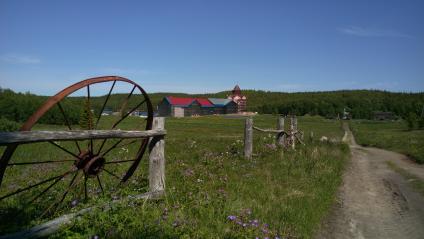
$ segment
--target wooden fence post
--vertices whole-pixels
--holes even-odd
[[[290,132],[290,138],[291,142],[292,146],[291,144],[293,151],[295,148],[295,123],[296,125],[295,120],[297,119],[293,116],[291,116]]]
[[[155,136],[150,140],[149,149],[150,152],[149,157],[149,191],[153,193],[157,193],[159,195],[163,194],[165,189],[165,154],[164,149],[165,145],[164,136]],[[153,121],[153,129],[164,129],[165,119],[164,117],[155,117]]]
[[[285,134],[283,133],[279,133],[277,136],[277,145],[284,146],[285,144]],[[285,120],[283,116],[280,116],[278,119],[277,126],[277,130],[284,130],[284,126]]]
[[[295,114],[294,119],[294,130],[297,131],[298,129],[297,125],[298,126],[297,118]]]
[[[253,119],[251,118],[247,118],[245,121],[244,143],[244,156],[246,159],[250,159],[252,157],[253,139]]]

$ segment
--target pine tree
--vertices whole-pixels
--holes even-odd
[[[91,110],[90,102],[87,98],[84,103],[84,105],[81,112],[79,121],[79,125],[81,128],[82,129],[89,130],[93,129],[93,113]]]

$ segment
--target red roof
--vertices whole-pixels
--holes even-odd
[[[186,106],[192,103],[195,100],[192,98],[184,98],[169,96],[167,97],[166,97],[168,101],[171,105],[182,105]]]
[[[200,98],[196,98],[196,99],[200,104],[202,107],[213,107],[214,105],[207,99]]]
[[[171,105],[185,106],[189,106],[191,104],[195,101],[196,101],[203,107],[211,107],[215,106],[207,99],[199,98],[186,98],[169,96],[166,98]]]

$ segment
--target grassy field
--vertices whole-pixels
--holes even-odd
[[[353,133],[358,144],[392,150],[407,155],[420,164],[424,164],[424,130],[408,130],[405,122],[401,121],[389,122],[376,121],[354,120],[350,124]]]
[[[60,207],[55,213],[39,218],[38,208],[51,202],[57,195],[50,196],[29,209],[23,209],[23,199],[30,198],[39,191],[26,194],[3,201],[0,207],[0,229],[2,234],[33,225],[61,214],[79,210],[93,204],[101,205],[111,199],[124,199],[119,203],[115,203],[107,210],[97,209],[83,216],[71,226],[64,229],[52,238],[86,238],[97,235],[101,238],[270,238],[280,237],[310,238],[327,212],[334,198],[348,154],[348,146],[337,143],[322,143],[305,138],[307,146],[298,146],[296,151],[282,152],[273,145],[275,139],[273,135],[254,132],[254,157],[250,160],[245,160],[242,155],[243,118],[207,117],[178,119],[169,118],[165,121],[168,132],[166,139],[166,195],[163,199],[155,201],[142,201],[126,200],[127,196],[141,193],[147,191],[147,164],[144,160],[138,171],[129,181],[124,189],[116,189],[113,177],[104,173],[100,174],[104,181],[105,195],[100,194],[95,179],[88,179],[92,197],[88,202],[78,198],[80,188],[76,188],[65,199],[65,206]],[[1,190],[14,190],[18,185],[37,181],[33,178],[45,178],[54,173],[67,171],[67,166],[52,168],[20,168],[16,166],[7,171]],[[322,135],[339,140],[343,135],[339,122],[327,120],[317,117],[301,117],[298,124],[300,129],[304,130],[306,137],[312,129],[316,140]],[[22,146],[14,155],[13,162],[22,162],[30,158],[42,157],[52,159],[59,157],[67,158],[51,144],[41,143]],[[254,116],[254,125],[265,128],[275,128],[276,116]],[[125,159],[137,148],[133,145],[120,148],[111,154],[111,158]],[[121,128],[131,128],[139,122],[140,118],[129,118]],[[123,164],[117,164],[110,170],[120,176],[127,167]],[[60,194],[71,179],[67,176],[53,193]],[[37,129],[51,129],[58,126],[39,125]],[[62,146],[76,150],[72,143],[62,143]],[[115,119],[109,118],[110,123]]]

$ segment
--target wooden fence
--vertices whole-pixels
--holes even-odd
[[[245,158],[250,159],[253,153],[253,129],[261,132],[270,133],[276,133],[276,145],[281,147],[285,149],[290,148],[295,149],[296,141],[304,145],[303,138],[303,132],[298,129],[297,124],[297,120],[296,116],[290,116],[290,124],[289,129],[285,132],[285,117],[279,116],[277,123],[277,130],[271,129],[264,129],[257,127],[253,125],[253,119],[248,117],[245,121],[244,142],[244,154]]]
[[[166,135],[165,124],[165,117],[158,117],[153,119],[153,129],[146,131],[123,131],[119,130],[85,131],[32,131],[0,132],[0,145],[22,144],[36,142],[57,141],[93,139],[118,138],[150,138],[149,145],[149,191],[143,194],[130,196],[131,199],[156,199],[161,197],[165,192],[165,150],[164,152],[165,143],[164,136]],[[77,212],[61,216],[57,218],[26,230],[6,235],[0,236],[0,239],[11,238],[39,238],[46,237],[58,231],[62,227],[72,222],[74,218],[92,210],[94,207],[83,209]],[[108,208],[111,204],[104,204],[101,208]]]

